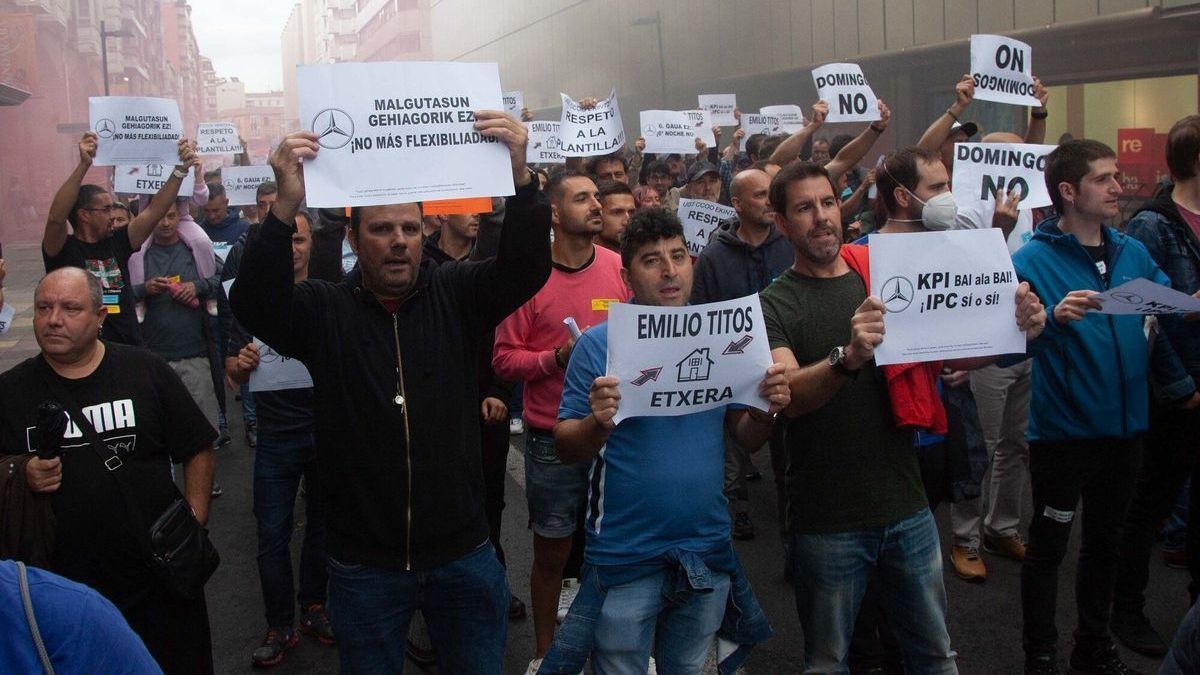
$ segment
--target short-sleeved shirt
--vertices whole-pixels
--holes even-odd
[[[984,204],[978,203],[967,205],[960,205],[956,219],[956,229],[984,229],[993,227],[993,221],[996,205],[993,199]],[[1007,239],[1007,244],[1010,254],[1013,254],[1032,238],[1033,232],[1033,209],[1023,208],[1018,210],[1018,216],[1013,228]]]
[[[58,376],[38,354],[0,375],[0,455],[18,455],[38,450],[37,409],[42,402],[58,399],[47,383],[56,381],[72,398],[92,424],[101,440],[123,460],[121,471],[134,503],[132,512],[123,500],[114,476],[105,469],[101,459],[74,424],[70,425],[62,442],[63,483],[52,499],[56,522],[56,543],[52,571],[95,588],[119,606],[142,593],[151,575],[142,541],[135,537],[136,527],[148,527],[179,494],[171,476],[169,463],[182,463],[210,445],[217,435],[178,377],[162,359],[143,349],[107,343],[104,357],[94,373],[74,381]],[[139,514],[142,522],[135,526],[130,520]]]
[[[675,417],[639,417],[623,419],[613,430],[594,460],[590,472],[585,530],[587,537],[585,560],[595,565],[622,565],[648,561],[673,548],[699,553],[729,539],[731,524],[723,491],[724,469],[723,427],[727,407]],[[588,395],[593,380],[605,374],[608,335],[606,322],[588,329],[574,346],[566,375],[558,419],[582,419],[591,413]]]
[[[207,352],[205,329],[207,317],[202,300],[196,309],[175,300],[169,292],[145,297],[145,314],[142,331],[145,346],[168,361],[205,356]],[[160,245],[148,241],[145,246],[144,259],[145,278],[150,279],[156,277],[166,277],[181,283],[196,282],[197,290],[202,292],[202,286],[192,250],[181,240],[169,245]]]
[[[128,261],[133,252],[126,228],[121,228],[114,231],[112,235],[97,242],[83,242],[74,235],[68,236],[61,250],[55,256],[48,256],[43,249],[44,264],[47,273],[63,267],[74,267],[87,270],[100,279],[103,290],[103,303],[109,311],[103,325],[101,336],[106,341],[140,346],[142,342],[136,317],[128,267]]]
[[[890,525],[927,507],[911,431],[896,428],[884,373],[869,360],[854,379],[849,379],[823,407],[789,421],[786,437],[788,458],[785,482],[788,500],[785,526],[789,532],[805,534],[844,532]],[[850,319],[868,294],[862,278],[852,271],[835,278],[808,278],[788,269],[760,294],[770,348],[789,348],[802,366],[826,359],[834,348],[850,343]]]

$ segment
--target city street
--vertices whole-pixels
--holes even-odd
[[[243,439],[239,407],[229,395],[232,444],[217,452],[217,475],[225,494],[214,501],[209,525],[223,562],[208,586],[208,600],[217,673],[251,673],[250,654],[265,633],[255,558],[256,538],[251,496],[253,455]],[[1021,672],[1019,572],[1018,563],[984,554],[990,577],[985,584],[967,584],[947,571],[950,631],[963,673],[1016,673]],[[736,545],[756,593],[776,629],[774,638],[757,648],[747,667],[747,673],[795,673],[801,670],[802,639],[790,589],[782,577],[782,556],[773,483],[765,452],[754,458],[765,479],[752,485],[752,517],[759,533],[756,539]],[[31,329],[33,287],[43,274],[37,246],[5,246],[8,274],[4,284],[6,299],[17,311],[12,332],[0,338],[0,371],[37,352]],[[506,491],[507,504],[503,541],[509,560],[512,592],[528,603],[531,536],[525,528],[526,516],[520,454],[511,450]],[[1186,572],[1165,568],[1156,548],[1152,565],[1147,614],[1158,629],[1169,636],[1187,609]],[[299,644],[273,672],[282,673],[337,673],[336,650],[303,636]],[[1071,549],[1060,580],[1060,655],[1065,662],[1074,622],[1074,557],[1077,553],[1079,528],[1075,528]],[[532,619],[509,624],[505,673],[523,673],[533,650]],[[1158,664],[1121,650],[1128,663],[1144,672],[1153,672]],[[945,551],[950,547],[947,507],[937,513]],[[303,510],[297,510],[297,535],[292,550],[298,555]],[[524,438],[512,438],[514,448],[520,448]]]

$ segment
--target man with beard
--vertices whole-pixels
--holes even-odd
[[[621,245],[621,237],[637,207],[633,192],[626,183],[609,180],[603,180],[598,184],[602,208],[603,229],[596,237],[596,243],[615,252],[619,253]]]

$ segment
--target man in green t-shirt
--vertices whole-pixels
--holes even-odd
[[[762,293],[764,317],[774,361],[787,364],[793,399],[789,406],[786,527],[790,542],[797,608],[805,639],[805,671],[843,670],[849,642],[868,579],[875,576],[886,613],[905,618],[893,625],[908,667],[916,673],[957,673],[945,620],[946,599],[937,529],[925,498],[911,431],[897,427],[884,374],[873,362],[873,349],[884,340],[883,305],[840,254],[843,231],[835,189],[825,169],[812,163],[793,163],[778,173],[769,189],[776,223],[795,247],[795,263]],[[1045,324],[1045,311],[1024,283],[1017,293],[1017,323],[1033,339]]]

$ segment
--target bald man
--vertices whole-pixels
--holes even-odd
[[[184,499],[202,526],[207,520],[213,467],[212,442],[217,435],[178,377],[163,360],[146,350],[103,341],[97,337],[107,315],[99,279],[81,268],[63,267],[48,274],[35,290],[34,332],[42,352],[0,375],[0,468],[24,473],[26,490],[52,498],[57,534],[50,570],[95,589],[115,604],[164,670],[170,673],[212,673],[212,660],[208,618],[204,596],[186,600],[171,592],[152,570],[143,532],[180,496],[167,465],[169,461],[184,465]],[[39,405],[50,400],[61,404],[71,419],[59,443],[38,433]],[[35,455],[44,441],[61,447],[54,458],[42,459]],[[89,444],[86,424],[92,427],[101,444]]]

